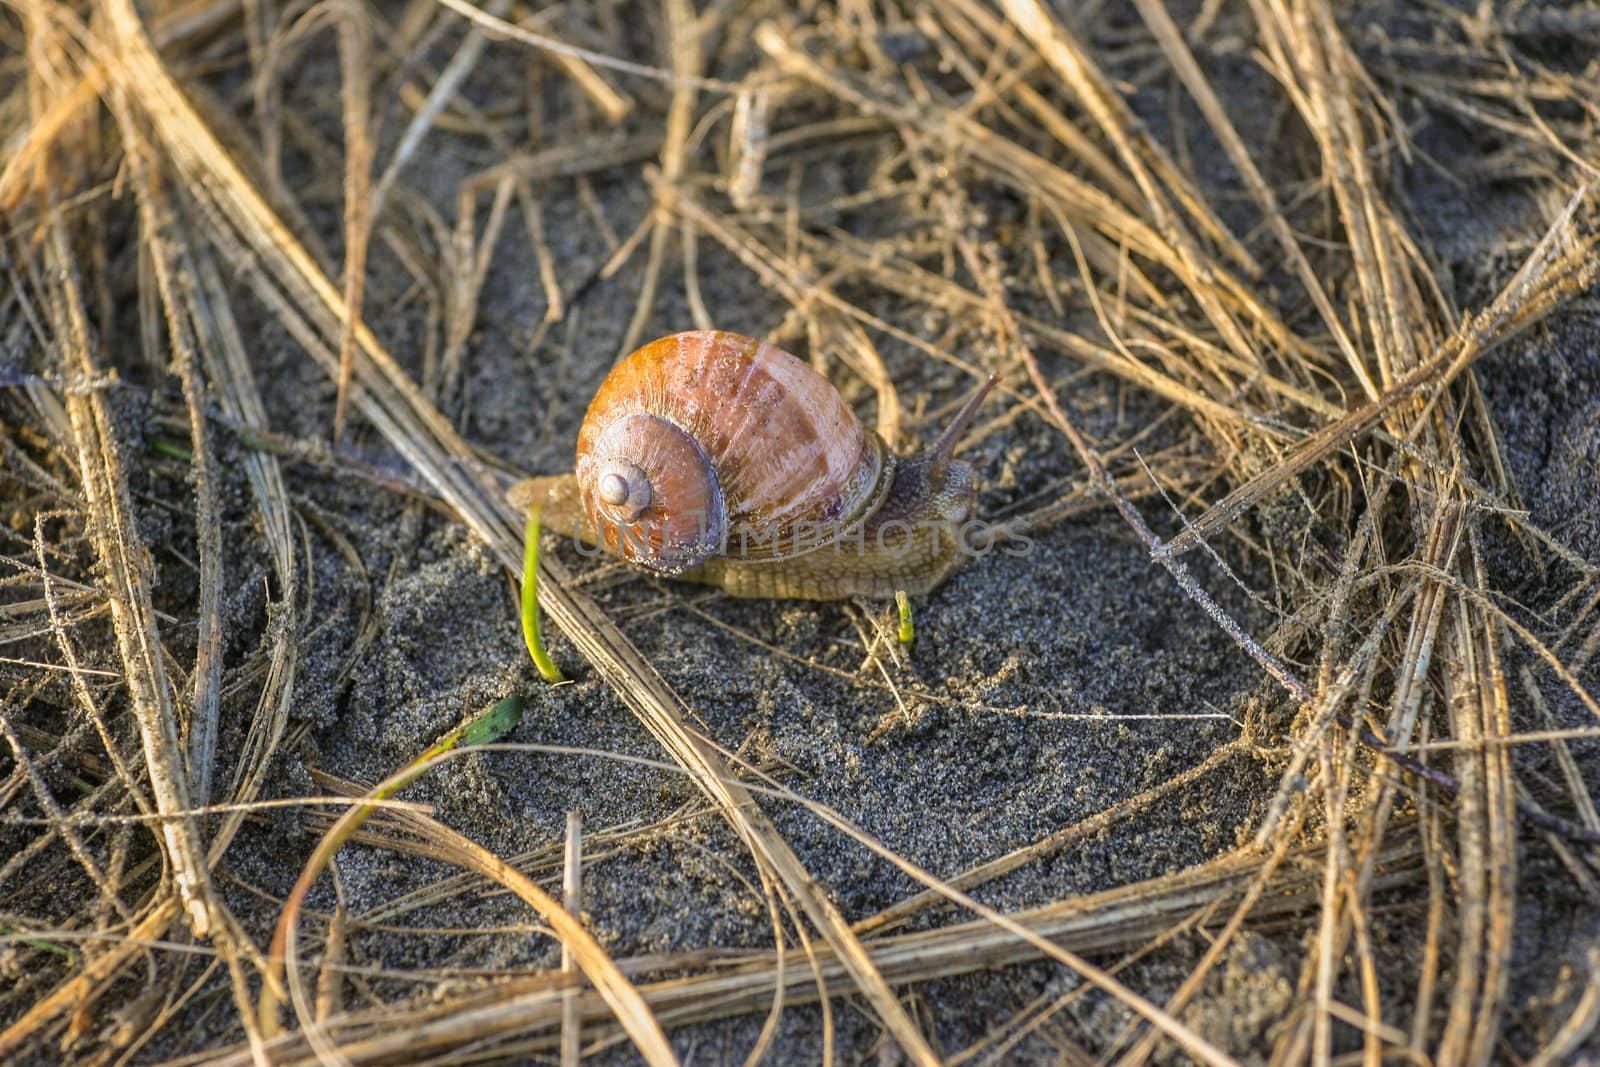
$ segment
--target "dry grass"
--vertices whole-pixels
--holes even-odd
[[[1065,17],[1032,0],[784,7],[666,0],[647,15],[661,39],[645,50],[607,4],[534,13],[514,1],[307,4],[30,0],[0,16],[0,218],[4,551],[0,900],[0,1054],[106,1064],[169,1054],[178,1062],[446,1062],[592,1053],[632,1037],[649,1062],[674,1062],[660,1031],[741,1014],[763,1017],[749,1059],[771,1052],[786,1008],[815,1002],[831,1050],[832,1000],[856,996],[910,1062],[998,1062],[1047,1029],[1064,1057],[1138,1064],[1178,1049],[1197,1061],[1489,1063],[1507,1058],[1514,941],[1527,850],[1553,853],[1581,894],[1600,900],[1600,829],[1592,748],[1600,707],[1588,689],[1600,644],[1600,566],[1524,511],[1474,365],[1595,287],[1600,83],[1541,59],[1548,35],[1600,45],[1592,12],[1426,8],[1430,35],[1393,39],[1322,0],[1254,0],[1186,6],[1182,25],[1160,0],[1137,0],[1137,22],[1097,4]],[[403,805],[377,813],[355,842],[461,866],[432,902],[498,882],[528,901],[603,992],[580,991],[573,969],[346,1008],[340,913],[303,916],[317,931],[285,962],[223,902],[218,872],[294,736],[295,683],[318,621],[304,616],[306,515],[285,468],[306,462],[423,496],[517,570],[520,531],[491,460],[458,432],[464,364],[500,241],[526,239],[547,301],[534,352],[589,290],[642,258],[642,280],[621,349],[663,328],[662,293],[677,285],[695,325],[716,325],[704,257],[724,254],[790,310],[772,336],[838,366],[892,443],[938,403],[900,391],[879,344],[922,352],[947,397],[967,378],[999,373],[1013,409],[983,430],[996,435],[1024,414],[1059,432],[1059,477],[1008,525],[1037,531],[1094,507],[1113,506],[1147,548],[1164,596],[1188,595],[1279,686],[1289,708],[1159,788],[965,872],[929,873],[704,734],[692,710],[555,557],[543,560],[544,601],[555,625],[703,795],[671,820],[725,820],[742,844],[773,933],[771,952],[612,959],[538,880],[578,884],[577,839],[505,858]],[[968,895],[1260,750],[1275,750],[1282,781],[1251,841],[1215,861],[1156,879],[1005,915]],[[1517,185],[1548,208],[1543,238],[1518,248],[1493,297],[1465,304],[1399,191],[1419,117],[1442,113],[1492,144],[1480,175]],[[1221,1048],[1196,1031],[1185,1011],[1247,925],[1303,937],[1296,1002],[1260,1048]],[[936,977],[1047,959],[1085,980],[1062,998],[1025,1005],[969,1050],[942,1049],[902,993]],[[889,861],[926,890],[877,916],[847,917],[769,817],[793,803]],[[326,445],[274,435],[252,353],[270,321],[337,384]],[[113,395],[132,368],[175,376],[151,406],[174,418],[193,494],[156,502]],[[415,375],[369,329],[368,271],[379,259],[427,293],[429,331]],[[485,56],[510,54],[559,84],[570,114],[490,115],[461,91]],[[1086,371],[1147,395],[1157,414],[1126,443],[1095,441],[1060,397]],[[245,641],[224,631],[224,538],[244,535],[270,560],[268,625]],[[589,205],[612,254],[594,278],[573,278],[546,235],[542,206],[555,182]],[[193,597],[182,618],[158,613],[151,592],[169,566],[139,519],[155,509],[193,533]],[[475,138],[492,160],[456,183],[453,219],[428,197],[427,141],[441,128]],[[878,162],[831,204],[773,178],[790,159],[850,151]],[[1233,566],[1273,575],[1271,627],[1253,634],[1205,584]],[[1101,1048],[1051,1021],[1091,985],[1129,1009],[1130,1026]],[[1600,957],[1581,996],[1531,1062],[1558,1063],[1589,1039],[1600,1010]],[[1496,586],[1491,543],[1505,540],[1550,583],[1537,614]],[[639,226],[617,234],[587,182],[599,173],[628,176],[652,205]],[[1231,99],[1208,75],[1227,43],[1271,78],[1270,101]],[[1129,965],[1200,934],[1202,948],[1176,988],[1139,988]],[[405,459],[415,478],[375,471],[341,443],[358,421]],[[1418,898],[1411,953],[1375,948],[1374,912]],[[217,433],[242,439],[249,501],[223,500]],[[230,1015],[205,1048],[173,1031],[197,996]],[[659,824],[586,830],[584,861],[661,831]],[[287,79],[325,74],[325,115],[285,110]],[[1194,144],[1216,144],[1239,182],[1228,211]],[[1175,103],[1159,137],[1130,101],[1165,92]],[[897,225],[854,231],[833,218],[875,204]],[[336,256],[308,220],[331,203],[342,223]],[[1272,152],[1239,108],[1274,112]],[[217,747],[227,714],[244,749],[226,762]],[[901,693],[880,663],[851,680]],[[1594,715],[1578,728],[1556,722],[1553,701]],[[1257,520],[1289,498],[1292,533]],[[332,65],[306,65],[330,33]],[[88,894],[59,900],[63,871]],[[944,926],[904,932],[943,907]],[[1549,774],[1512,759],[1535,748]],[[325,777],[328,793],[367,792]]]

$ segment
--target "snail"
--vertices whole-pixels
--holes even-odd
[[[603,380],[580,427],[574,472],[517,482],[508,495],[520,512],[538,504],[544,525],[662,575],[712,584],[735,596],[834,599],[926,593],[938,585],[961,563],[977,489],[973,468],[951,455],[996,378],[978,387],[927,452],[899,458],[859,420],[829,382],[797,358],[769,343],[723,331],[691,331],[665,337],[631,352]]]

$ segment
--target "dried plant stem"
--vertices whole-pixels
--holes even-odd
[[[422,106],[418,108],[402,134],[391,158],[371,192],[368,207],[369,217],[375,221],[379,219],[398,178],[413,157],[431,128],[476,64],[488,42],[487,36],[479,28],[473,28],[467,34],[432,86]],[[496,17],[502,17],[510,7],[513,0],[491,0],[484,10]]]
[[[151,558],[134,525],[122,450],[113,430],[114,421],[102,393],[68,394],[67,409],[73,430],[94,542],[113,593],[111,604],[124,671],[144,749],[146,768],[157,809],[169,819],[160,828],[190,927],[199,938],[219,927],[196,820],[182,813],[192,808],[177,734],[176,719],[151,600]],[[96,372],[88,323],[73,277],[63,221],[58,216],[49,227],[47,253],[61,285],[56,304],[64,320],[57,327],[76,372],[92,378]]]
[[[1036,0],[1001,0],[1001,6],[1009,17],[1071,89],[1115,147],[1127,171],[1143,193],[1150,221],[1177,258],[1173,266],[1192,281],[1188,284],[1210,321],[1238,356],[1253,357],[1257,349],[1219,298],[1210,280],[1214,269],[1174,210],[1150,168],[1160,169],[1163,181],[1172,185],[1207,228],[1250,273],[1258,273],[1252,259],[1210,215],[1157,145],[1138,127],[1125,103],[1111,89],[1079,44]]]
[[[567,812],[562,884],[563,905],[569,914],[577,917],[581,912],[582,900],[581,815],[577,810]],[[562,1006],[560,1055],[562,1067],[577,1067],[581,1060],[581,1017],[579,1011],[577,986],[573,986],[565,992]],[[569,975],[576,975],[576,965],[570,948],[563,943],[562,952],[562,972]]]
[[[680,79],[675,83],[668,113],[661,157],[663,180],[670,185],[677,182],[683,174],[685,149],[693,118],[694,89],[685,79],[699,75],[703,62],[700,45],[701,30],[694,17],[688,0],[664,0],[663,8],[668,30],[666,45],[674,73]],[[650,242],[641,289],[617,353],[618,361],[635,348],[654,310],[657,290],[669,240],[672,235],[669,214],[659,202],[652,213]]]
[[[488,14],[465,0],[437,0],[441,5],[455,11],[479,26],[494,40],[513,40],[556,55],[584,61],[592,65],[673,85],[727,93],[738,93],[738,84],[697,76],[687,76],[624,60],[567,44],[549,35],[525,29]]]
[[[345,143],[344,202],[345,251],[343,269],[343,297],[349,313],[339,338],[339,367],[332,432],[335,445],[342,439],[356,347],[353,324],[360,321],[364,298],[367,255],[371,230],[370,200],[372,148],[370,124],[370,82],[368,56],[371,45],[370,27],[363,7],[352,0],[332,0],[338,14],[337,38],[341,70],[341,95]]]

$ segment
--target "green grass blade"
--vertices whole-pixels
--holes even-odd
[[[566,678],[550,657],[544,646],[539,624],[537,597],[538,546],[539,538],[539,508],[530,508],[525,537],[524,565],[521,589],[522,628],[529,653],[541,676],[550,683],[564,682]]]

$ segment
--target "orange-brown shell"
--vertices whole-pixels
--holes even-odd
[[[793,356],[765,342],[718,330],[678,333],[643,346],[622,360],[605,379],[590,405],[578,437],[576,473],[583,508],[608,550],[666,573],[676,573],[718,554],[750,559],[778,557],[814,547],[827,531],[847,526],[865,515],[880,497],[893,461],[876,435],[864,428],[828,381]],[[609,478],[611,504],[602,498],[601,481]],[[649,491],[635,490],[641,476]]]

